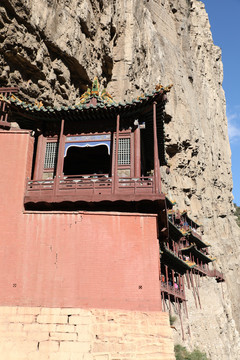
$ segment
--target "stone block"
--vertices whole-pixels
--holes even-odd
[[[9,315],[7,314],[2,314],[4,315],[0,315],[0,324],[8,324],[9,322]]]
[[[17,310],[17,314],[22,315],[36,315],[40,314],[41,308],[39,307],[18,307]]]
[[[34,340],[38,342],[45,341],[49,340],[49,332],[45,331],[44,332],[42,331],[35,331],[33,332],[29,331],[26,336],[28,340],[29,339]]]
[[[102,354],[98,355],[94,355],[93,360],[109,360],[110,359],[109,354]]]
[[[87,316],[92,316],[91,312],[89,310],[77,308],[64,308],[60,309],[60,314],[63,315],[70,315]]]
[[[62,308],[43,308],[45,307],[41,308],[41,315],[60,315],[61,309]]]
[[[69,324],[76,324],[74,325],[83,324],[81,325],[86,324],[91,324],[92,322],[92,320],[90,316],[80,316],[74,315],[69,317]]]
[[[71,360],[71,354],[68,352],[57,352],[53,353],[49,354],[49,355],[48,359],[51,360]],[[82,360],[81,356],[79,359],[80,360]]]
[[[5,331],[0,333],[0,338],[3,339],[9,339],[9,341],[12,341],[14,339],[26,339],[27,335],[27,333],[22,331],[14,331],[16,332],[10,331]]]
[[[84,341],[89,340],[89,342],[91,338],[90,327],[91,326],[85,325],[76,325],[76,331],[78,335],[78,340],[81,341],[81,340]]]
[[[35,315],[28,315],[30,314],[25,315],[15,314],[17,315],[13,315],[9,316],[8,321],[14,323],[34,323],[35,321]]]
[[[37,349],[37,351],[29,353],[28,354],[28,358],[26,359],[31,360],[46,360],[46,353],[40,353]]]
[[[50,338],[51,340],[68,341],[73,341],[77,340],[77,333],[72,333],[56,332],[50,332]]]
[[[31,352],[33,352],[37,350],[37,342],[33,341],[27,341],[20,339],[16,339],[13,339],[5,341],[1,341],[0,346],[1,358],[0,356],[1,360],[3,359],[3,353],[7,354],[5,359],[8,360],[8,359],[7,355],[8,353],[10,358],[10,354],[14,353],[19,354],[25,354],[25,355]]]
[[[32,331],[33,332],[45,332],[56,331],[56,324],[44,324],[34,323],[32,324],[24,324],[23,326],[23,330],[28,332]]]
[[[110,353],[129,352],[133,352],[136,350],[136,346],[135,343],[122,343],[110,342],[104,341],[106,342],[95,342],[93,345],[93,353]]]
[[[93,355],[88,353],[85,353],[83,356],[83,360],[94,360],[93,357]],[[75,359],[70,359],[73,360]]]
[[[68,322],[68,316],[66,315],[40,315],[38,316],[37,317],[37,321],[38,323],[53,324],[67,324]]]
[[[71,355],[70,359],[73,360],[85,360],[85,356],[86,354],[75,353],[71,353]],[[91,356],[89,359],[90,360],[92,360]]]
[[[82,354],[90,351],[91,349],[91,343],[89,342],[78,342],[62,341],[60,344],[60,351],[63,352],[73,352],[82,353]]]
[[[68,325],[70,324],[66,325],[58,324],[56,326],[56,332],[63,332],[68,333],[75,332],[76,330],[76,329],[75,325],[71,324],[73,325]]]
[[[8,326],[8,331],[12,331],[13,332],[17,331],[21,331],[23,330],[23,326],[25,326],[21,323],[9,323]]]
[[[40,342],[39,347],[39,351],[42,352],[49,352],[47,353],[55,352],[59,350],[59,342],[57,341],[42,341],[44,342]]]
[[[0,306],[0,316],[5,315],[13,315],[17,313],[17,307],[11,306],[13,307],[9,306]]]

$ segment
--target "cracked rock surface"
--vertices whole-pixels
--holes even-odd
[[[211,244],[211,253],[218,257],[215,266],[226,275],[226,282],[221,285],[212,279],[204,279],[199,289],[203,309],[196,309],[191,292],[188,296],[189,320],[184,319],[184,329],[190,328],[191,337],[185,333],[185,343],[190,349],[197,346],[213,360],[226,359],[238,360],[240,355],[240,317],[238,307],[240,296],[240,282],[238,278],[240,271],[240,230],[235,221],[232,200],[231,154],[227,132],[227,124],[224,92],[222,88],[223,72],[220,49],[213,44],[208,17],[202,2],[197,0],[24,0],[0,0],[0,86],[16,86],[20,88],[19,97],[26,101],[42,100],[45,105],[74,104],[96,75],[116,100],[128,99],[152,90],[159,81],[162,85],[175,84],[168,95],[169,101],[166,108],[166,151],[171,173],[166,172],[166,168],[161,169],[164,188],[171,198],[176,200],[180,209],[187,209],[192,217],[202,223],[204,231],[203,239]],[[180,332],[176,331],[176,342],[181,342]]]

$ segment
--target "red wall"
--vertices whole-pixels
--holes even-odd
[[[161,310],[160,290],[158,277],[159,269],[159,250],[156,230],[156,219],[155,215],[108,213],[69,212],[24,212],[23,201],[26,178],[30,171],[33,140],[27,131],[6,132],[0,130],[0,275],[0,305],[46,306],[51,307],[83,307],[114,308],[136,310]]]

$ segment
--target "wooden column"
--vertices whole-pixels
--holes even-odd
[[[36,156],[35,161],[33,177],[33,180],[41,180],[42,178],[44,163],[43,155],[44,151],[43,147],[44,143],[43,133],[38,136],[37,143]]]
[[[141,177],[141,150],[140,133],[140,129],[138,125],[134,132],[134,176],[138,178]]]
[[[116,121],[116,131],[115,154],[114,168],[113,179],[113,193],[115,193],[117,188],[118,188],[118,158],[119,140],[119,136],[120,120],[120,116],[118,113]]]
[[[63,134],[64,130],[64,119],[62,119],[61,124],[61,128],[59,137],[58,148],[57,166],[56,169],[56,177],[60,178],[61,176],[62,178],[63,170],[64,154],[65,138]]]
[[[161,191],[160,177],[159,160],[158,149],[157,130],[156,111],[156,102],[154,102],[153,105],[153,128],[154,146],[154,177],[155,189],[155,193],[160,193]]]

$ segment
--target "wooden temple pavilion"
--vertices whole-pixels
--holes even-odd
[[[159,85],[156,90],[150,94],[146,94],[131,102],[121,103],[115,103],[109,94],[104,90],[100,93],[97,79],[95,79],[91,90],[86,91],[80,99],[78,105],[58,108],[44,107],[42,103],[36,102],[34,106],[27,104],[14,96],[2,96],[2,114],[9,108],[8,118],[2,119],[0,126],[7,128],[11,125],[11,121],[17,122],[20,128],[33,130],[35,134],[35,149],[33,159],[32,178],[27,181],[24,201],[25,207],[33,209],[46,204],[51,205],[53,209],[63,204],[63,209],[72,208],[71,204],[82,202],[94,203],[103,202],[129,201],[134,202],[145,201],[162,202],[162,209],[165,205],[165,197],[161,188],[160,165],[166,164],[164,153],[164,109],[166,101],[166,94],[171,87],[164,88]]]
[[[158,235],[160,250],[160,258],[159,277],[163,310],[172,312],[173,308],[179,315],[182,323],[182,310],[187,315],[185,287],[192,288],[196,306],[201,306],[199,291],[200,278],[206,276],[215,277],[218,282],[224,281],[224,275],[217,270],[209,267],[215,260],[207,254],[209,245],[204,242],[199,231],[200,225],[190,218],[186,211],[174,210],[174,203],[162,192],[160,166],[166,165],[164,138],[164,110],[167,99],[166,95],[171,86],[165,88],[159,84],[151,94],[145,94],[130,102],[116,103],[104,88],[100,93],[98,80],[95,78],[91,89],[87,90],[81,97],[78,104],[73,106],[50,107],[36,101],[34,105],[28,104],[16,97],[17,88],[0,88],[0,127],[6,130],[11,129],[12,122],[17,123],[20,129],[30,130],[34,139],[34,148],[31,178],[26,179],[26,188],[24,198],[24,205],[26,210],[72,210],[79,209],[154,213],[158,214]]]

